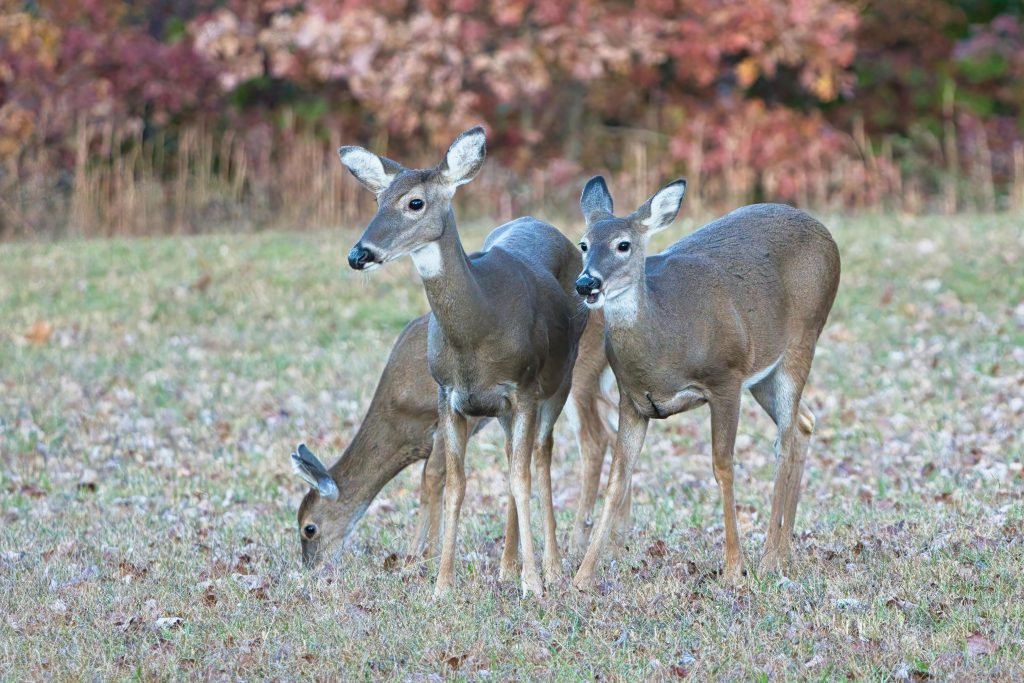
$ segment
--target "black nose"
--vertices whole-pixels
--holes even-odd
[[[367,249],[358,243],[348,254],[348,262],[351,268],[358,270],[362,270],[368,263],[372,261],[372,253]]]
[[[576,281],[576,291],[581,295],[585,296],[591,294],[592,292],[600,290],[602,283],[600,279],[592,276],[588,273],[584,272]]]

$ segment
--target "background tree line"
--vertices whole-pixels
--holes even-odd
[[[128,234],[269,226],[322,226],[357,217],[367,199],[341,177],[333,148],[355,141],[408,162],[432,163],[456,132],[481,121],[489,127],[492,167],[464,208],[499,219],[539,207],[565,214],[586,175],[597,170],[615,175],[629,205],[671,175],[691,179],[690,211],[712,211],[762,199],[828,209],[878,209],[907,211],[1018,210],[1024,207],[1024,32],[1018,0],[572,0],[387,0],[380,2],[309,0],[0,0],[0,236]]]

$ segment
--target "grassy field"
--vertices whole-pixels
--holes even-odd
[[[1020,680],[1024,675],[1024,231],[1020,217],[826,219],[842,249],[844,274],[836,306],[820,343],[807,397],[818,418],[797,525],[795,570],[789,578],[748,576],[735,588],[720,580],[723,538],[719,497],[711,472],[708,415],[704,409],[653,424],[635,480],[635,525],[622,558],[603,569],[599,591],[578,595],[566,578],[541,600],[521,600],[515,586],[497,583],[505,487],[498,428],[490,425],[470,446],[456,595],[437,604],[431,600],[433,567],[388,556],[404,552],[415,519],[418,472],[407,471],[386,488],[358,528],[342,563],[311,573],[300,570],[295,511],[305,487],[291,472],[287,456],[299,439],[332,462],[358,425],[394,337],[409,319],[427,310],[418,280],[407,262],[362,277],[344,266],[354,232],[0,245],[0,679],[257,678],[371,679],[664,678],[771,680],[811,679]],[[737,446],[737,497],[747,565],[757,566],[772,486],[774,427],[747,396]],[[556,505],[564,540],[578,493],[576,446],[563,423],[556,446]],[[694,227],[687,221],[658,236],[665,243]],[[464,230],[467,247],[481,244],[482,230]]]

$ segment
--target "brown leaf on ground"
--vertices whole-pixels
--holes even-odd
[[[38,320],[25,332],[24,337],[31,343],[37,345],[42,345],[47,343],[54,332],[54,325],[48,321]]]
[[[664,557],[668,555],[668,548],[665,542],[661,539],[657,539],[651,546],[647,548],[646,553],[652,557]]]
[[[190,289],[203,293],[208,289],[212,281],[212,276],[208,273],[204,273],[190,285]]]
[[[126,560],[122,560],[118,566],[121,577],[130,577],[133,579],[143,578],[148,572],[148,565],[138,565]]]
[[[448,666],[457,671],[464,661],[468,658],[468,654],[463,654],[461,655],[453,655],[445,657],[445,662]]]
[[[967,637],[967,651],[970,656],[991,655],[995,653],[998,648],[996,644],[990,639],[978,633],[973,633]]]
[[[386,557],[383,562],[383,566],[384,570],[389,572],[394,571],[398,568],[399,560],[399,556],[393,552]]]

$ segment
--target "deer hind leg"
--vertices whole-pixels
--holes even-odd
[[[572,393],[566,407],[566,411],[576,435],[581,457],[580,461],[581,479],[580,494],[570,542],[570,552],[575,555],[582,554],[586,549],[593,523],[592,516],[598,493],[602,467],[611,439],[610,431],[600,413],[602,406],[600,379],[604,363],[594,372],[580,375],[589,368],[580,366],[590,360],[581,357],[577,362],[577,368],[574,375]]]
[[[611,533],[612,555],[617,558],[621,557],[627,548],[629,534],[632,524],[632,488],[631,475],[626,479],[624,498],[616,514],[614,526]]]
[[[776,444],[778,462],[764,552],[759,567],[759,573],[778,572],[789,558],[791,537],[799,496],[802,474],[810,437],[814,424],[814,416],[800,400],[810,362],[796,362],[788,353],[769,376],[751,388],[751,393],[778,426],[778,438]]]
[[[554,425],[564,405],[565,395],[551,398],[541,405],[535,471],[538,478],[538,494],[544,515],[544,533],[545,541],[543,559],[544,580],[552,584],[562,575],[561,559],[557,542],[557,526],[553,504],[551,469]]]
[[[518,579],[520,573],[519,564],[519,542],[518,519],[515,500],[512,491],[512,443],[513,437],[511,420],[501,418],[500,423],[505,435],[505,443],[504,447],[507,465],[509,492],[508,490],[504,546],[499,568],[499,580],[503,582]]]
[[[511,487],[517,513],[522,560],[521,583],[524,596],[533,593],[539,596],[544,592],[540,575],[537,570],[532,541],[530,507],[532,450],[536,441],[537,423],[537,409],[535,404],[521,400],[515,408],[512,429],[512,459],[510,471]]]
[[[710,399],[713,464],[714,475],[720,489],[722,497],[725,532],[725,560],[724,575],[727,581],[734,583],[738,582],[742,576],[743,564],[740,544],[733,486],[734,474],[734,448],[739,416],[739,407],[740,403],[738,391],[715,396]]]
[[[409,554],[415,557],[422,555],[431,559],[438,555],[440,543],[444,481],[446,475],[444,439],[439,429],[435,434],[432,449],[424,465],[421,479],[420,502],[417,525],[413,536]]]

